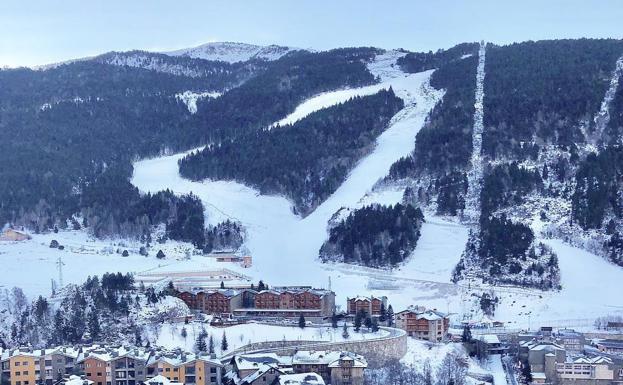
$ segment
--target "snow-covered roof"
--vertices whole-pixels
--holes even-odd
[[[498,336],[494,334],[486,334],[479,336],[479,340],[480,340],[485,343],[490,344],[500,344],[501,342]]]
[[[364,357],[351,352],[329,351],[298,351],[292,358],[292,365],[327,365],[330,367],[335,367],[339,366],[339,361],[341,360],[354,361],[354,367],[367,367],[367,362]]]
[[[324,385],[325,383],[321,376],[316,373],[300,373],[298,374],[287,374],[279,376],[279,384],[282,385]]]
[[[347,298],[347,300],[352,300],[356,302],[362,301],[366,302],[370,302],[375,299],[383,301],[386,298],[384,297],[378,297],[371,295],[373,296],[362,296],[361,295],[351,298]]]
[[[178,349],[172,351],[166,350],[160,350],[154,353],[149,359],[148,364],[156,363],[159,362],[166,363],[173,366],[180,366],[185,365],[198,360],[205,361],[218,366],[222,366],[219,360],[217,360],[215,356],[205,355],[199,355],[192,353],[185,352]]]
[[[274,364],[259,364],[256,371],[243,378],[240,382],[242,384],[250,384],[271,370],[274,370],[282,374],[285,373],[279,369],[278,365]]]
[[[528,346],[530,350],[537,351],[548,350],[546,351],[561,350],[565,350],[563,346],[553,343],[552,343],[539,342],[528,345]]]
[[[602,356],[598,356],[592,357],[581,356],[570,360],[569,362],[571,363],[578,364],[612,364],[612,360],[610,358]]]
[[[83,361],[89,358],[97,359],[106,362],[121,358],[130,358],[147,362],[151,354],[151,351],[143,348],[122,346],[120,347],[104,347],[92,350],[83,355],[78,361]]]
[[[150,385],[183,385],[183,383],[177,382],[173,382],[167,378],[161,375],[158,375],[154,377],[145,381],[145,384]]]
[[[94,381],[75,375],[71,375],[64,383],[66,385],[91,385],[95,382]]]
[[[233,357],[231,361],[236,367],[239,370],[251,370],[260,368],[263,364],[273,364],[278,365],[286,363],[283,358],[274,353],[257,353],[259,354],[238,355]]]

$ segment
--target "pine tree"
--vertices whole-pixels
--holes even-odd
[[[349,334],[347,324],[348,323],[344,322],[343,327],[342,336],[344,339],[348,339],[349,338]]]
[[[183,327],[181,331],[181,335],[184,339],[185,341],[187,337],[187,331],[185,327]]]
[[[337,329],[338,327],[338,321],[337,316],[335,312],[335,310],[332,314],[331,318],[332,328]]]
[[[462,336],[462,338],[461,339],[463,343],[468,343],[472,341],[472,336],[471,329],[469,325],[465,325],[463,329]]]
[[[390,304],[387,309],[387,325],[391,327],[394,326],[394,311],[392,306]]]
[[[100,331],[100,327],[99,318],[97,312],[93,307],[89,313],[89,317],[87,322],[88,324],[88,329],[92,339],[96,340],[99,338],[101,330]]]
[[[306,327],[306,321],[303,314],[302,313],[299,315],[298,326],[302,329]]]
[[[223,332],[221,344],[221,351],[224,352],[228,350],[228,344],[225,332]]]
[[[376,318],[375,318],[373,319],[372,320],[372,324],[371,322],[370,330],[373,332],[377,332],[379,331],[379,327],[378,322]]]
[[[258,291],[261,291],[266,290],[266,287],[263,281],[261,279],[258,284]]]
[[[223,281],[221,281],[220,286],[221,289],[225,289],[225,286]]]
[[[198,335],[195,342],[195,349],[197,353],[205,352],[207,348],[205,339],[207,334],[205,330],[202,329],[200,333]]]
[[[372,323],[373,325],[372,318],[366,313],[364,317],[364,325],[369,331],[372,327]]]
[[[381,303],[379,319],[380,322],[385,322],[386,320],[386,308],[384,303]]]
[[[215,348],[214,339],[212,335],[210,334],[209,338],[208,351],[211,354],[215,353]]]
[[[135,345],[138,346],[142,346],[142,333],[140,328],[136,328],[135,331]]]
[[[359,332],[362,325],[362,321],[365,316],[365,312],[362,310],[360,310],[360,311],[356,313],[354,321],[354,330],[357,332]]]

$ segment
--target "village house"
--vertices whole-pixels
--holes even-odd
[[[253,384],[262,385],[268,384],[299,385],[322,385],[326,384],[339,385],[362,385],[367,362],[362,356],[350,352],[328,351],[298,351],[292,356],[279,356],[273,353],[244,355],[234,356],[230,362],[232,369],[225,377],[225,382],[234,385],[249,385]]]
[[[47,385],[55,384],[59,379],[72,373],[77,364],[77,359],[80,353],[79,350],[69,347],[59,347],[59,348],[43,350],[39,351],[40,355],[39,361],[40,383]]]
[[[335,385],[362,385],[364,372],[367,367],[367,361],[361,356],[350,352],[328,351],[298,351],[292,358],[292,368],[297,373],[302,373],[311,372],[319,374],[323,379],[325,383]]]
[[[135,385],[140,384],[146,380],[146,364],[152,352],[143,348],[122,348],[102,348],[90,351],[81,358],[78,362],[87,379],[94,381],[95,385]]]
[[[151,378],[155,376],[160,376],[166,378],[170,382],[180,382],[186,385],[216,385],[221,383],[222,379],[223,365],[217,360],[215,356],[202,356],[177,350],[173,352],[157,352],[150,357],[147,363],[147,378]]]
[[[359,296],[352,298],[347,298],[347,313],[350,315],[355,315],[362,311],[366,313],[371,316],[380,316],[383,309],[387,308],[387,296],[377,297],[374,296],[370,297]]]
[[[395,314],[395,323],[396,327],[405,330],[408,335],[418,339],[437,342],[445,340],[449,327],[449,319],[447,315],[436,310],[426,310],[420,307],[408,309]]]

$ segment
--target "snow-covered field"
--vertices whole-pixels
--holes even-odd
[[[358,340],[373,339],[383,337],[390,333],[382,329],[375,333],[368,332],[364,333],[359,333],[350,328],[348,339],[342,337],[342,328],[333,329],[329,326],[323,327],[307,327],[303,329],[296,326],[281,326],[251,323],[232,326],[225,328],[213,327],[207,324],[195,323],[162,324],[158,329],[147,329],[150,341],[166,348],[176,348],[180,347],[192,352],[197,337],[203,329],[214,338],[216,352],[221,353],[221,342],[224,332],[228,343],[228,352],[242,347],[251,343],[273,341],[317,341],[338,342],[346,340]],[[186,329],[186,338],[182,337],[182,328]]]

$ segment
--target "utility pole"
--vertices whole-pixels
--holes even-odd
[[[59,289],[63,287],[63,276],[62,267],[64,264],[61,256],[59,256],[57,262],[56,261],[58,271],[59,287]]]

